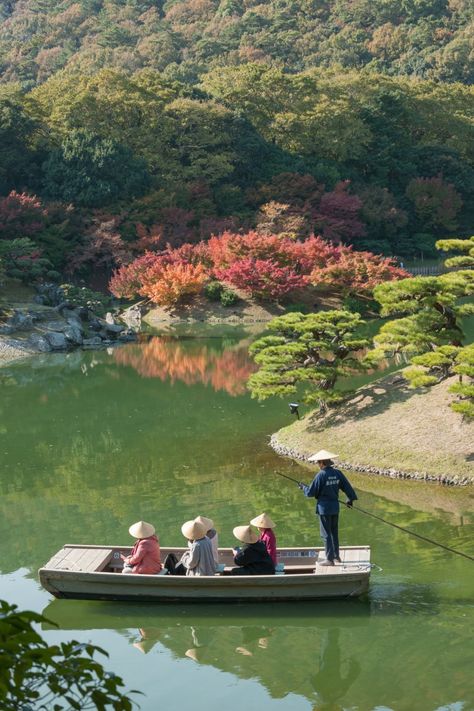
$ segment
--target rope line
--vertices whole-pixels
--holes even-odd
[[[383,523],[431,544],[452,553],[463,557],[471,561],[474,561],[474,557],[461,551],[454,549],[439,542],[417,533],[411,530],[389,521],[377,515],[363,509],[357,506],[352,505],[351,508]],[[280,472],[274,470],[274,473],[299,485],[299,481]],[[342,504],[346,503],[338,500]]]

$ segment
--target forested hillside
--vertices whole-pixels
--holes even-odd
[[[105,67],[116,67],[131,72],[147,67],[163,72],[167,78],[196,83],[201,74],[215,67],[232,66],[258,61],[299,71],[309,68],[337,66],[354,69],[365,67],[372,71],[470,83],[474,77],[472,57],[473,16],[471,0],[278,0],[272,3],[252,0],[3,0],[0,9],[3,23],[0,39],[0,65],[5,81],[18,81],[30,87],[66,67],[89,73]]]
[[[135,0],[23,1],[2,3],[0,113],[0,259],[11,273],[72,273],[77,277],[102,269],[109,274],[147,251],[207,239],[213,234],[249,232],[302,240],[315,233],[328,242],[403,258],[434,255],[434,240],[471,230],[474,187],[474,92],[469,71],[468,0],[365,1],[291,4],[278,1],[260,5],[230,0],[189,0],[161,4]]]

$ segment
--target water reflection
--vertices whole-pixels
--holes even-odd
[[[253,680],[263,687],[272,699],[284,699],[295,695],[306,700],[314,711],[368,710],[382,707],[396,711],[433,711],[444,704],[464,701],[466,710],[474,696],[474,682],[466,652],[466,644],[469,634],[463,621],[450,614],[420,618],[415,626],[412,617],[386,611],[380,615],[378,605],[370,602],[350,601],[292,604],[224,606],[218,605],[180,607],[173,605],[160,607],[102,603],[77,603],[72,611],[69,601],[55,601],[45,609],[44,614],[67,629],[116,629],[121,638],[129,641],[128,665],[138,661],[135,655],[145,655],[140,662],[154,679],[159,670],[158,655],[168,654],[178,664],[184,661],[195,666],[195,671],[210,669],[231,674],[239,680]],[[176,666],[176,673],[184,680],[197,679],[190,667]],[[440,659],[443,659],[443,674],[439,673]]]
[[[351,656],[341,657],[340,632],[339,627],[328,630],[323,646],[321,649],[319,662],[314,673],[311,677],[311,683],[318,697],[318,701],[314,707],[314,711],[335,711],[343,708],[337,702],[345,697],[350,688],[359,675],[361,668],[359,663]]]
[[[114,361],[121,366],[130,366],[144,378],[158,378],[164,382],[168,381],[172,384],[179,381],[189,386],[199,384],[210,386],[216,391],[223,391],[232,396],[245,394],[246,382],[251,374],[255,370],[255,366],[248,353],[248,341],[244,340],[223,350],[220,341],[215,341],[210,345],[198,339],[179,340],[170,336],[157,336],[142,344],[130,344],[114,351]]]

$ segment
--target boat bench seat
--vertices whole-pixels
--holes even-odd
[[[113,572],[117,573],[122,571],[123,567],[123,562],[121,558],[121,555],[119,551],[113,551],[112,556],[109,562],[108,561],[108,566]],[[168,568],[163,567],[161,571],[156,575],[168,575]]]

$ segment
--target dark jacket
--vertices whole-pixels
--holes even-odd
[[[349,501],[353,501],[357,499],[357,495],[349,482],[341,471],[332,466],[326,466],[316,475],[311,485],[302,487],[306,497],[313,497],[317,498],[316,513],[326,515],[337,514],[339,510],[338,496],[340,489],[345,493]]]
[[[274,564],[268,552],[264,542],[258,541],[253,544],[245,544],[241,550],[235,555],[234,560],[235,564],[240,568],[234,569],[236,574],[246,574],[250,575],[257,574],[274,574],[275,570]]]

